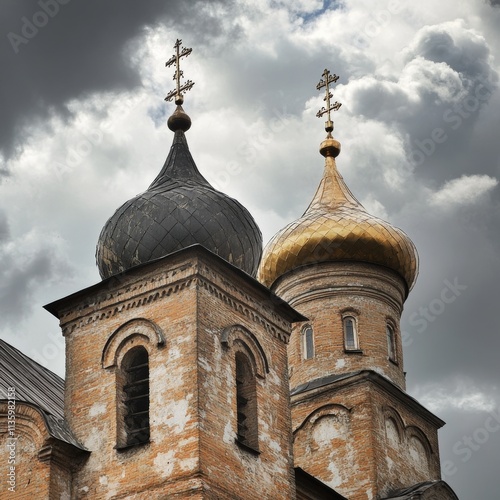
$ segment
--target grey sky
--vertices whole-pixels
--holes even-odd
[[[194,122],[187,136],[194,159],[206,178],[249,208],[263,231],[265,241],[305,210],[322,175],[323,161],[317,150],[324,136],[323,123],[314,116],[324,102],[315,88],[325,66],[341,76],[333,92],[343,106],[335,115],[335,135],[343,144],[338,166],[350,188],[367,209],[402,228],[414,241],[421,257],[420,276],[406,304],[402,325],[405,336],[405,363],[409,391],[449,424],[441,431],[441,452],[448,480],[460,498],[497,498],[496,469],[500,456],[500,431],[491,431],[490,419],[500,415],[498,304],[500,195],[500,97],[498,77],[500,66],[500,9],[497,2],[482,0],[434,2],[347,0],[342,2],[247,0],[228,2],[97,0],[7,0],[0,5],[0,300],[0,336],[58,372],[63,372],[63,345],[56,322],[41,306],[99,280],[94,260],[95,243],[105,221],[121,203],[145,189],[160,170],[173,138],[165,123],[173,107],[162,100],[173,85],[172,72],[164,67],[177,37],[194,50],[184,63],[185,77],[196,81],[183,106]]]

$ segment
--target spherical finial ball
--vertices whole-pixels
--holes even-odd
[[[341,147],[340,142],[335,139],[331,138],[327,138],[320,144],[320,153],[325,157],[332,157],[336,158],[340,153]]]
[[[189,116],[185,113],[182,107],[179,104],[176,109],[172,115],[168,119],[167,124],[170,130],[174,132],[178,130],[181,130],[185,132],[191,127],[191,120]]]

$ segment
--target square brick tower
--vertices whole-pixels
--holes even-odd
[[[157,498],[238,499],[295,498],[286,349],[293,321],[305,319],[252,278],[200,246],[195,246],[124,272],[47,306],[60,320],[67,347],[67,370],[65,408],[67,422],[80,443],[91,453],[73,475],[72,497],[97,499],[122,498],[152,499]]]
[[[182,108],[185,93],[194,85],[189,81],[181,86],[180,60],[191,52],[177,40],[174,54],[166,66],[175,65],[176,88],[166,96],[177,105],[167,124],[174,134],[171,150],[159,174],[146,191],[124,203],[106,222],[99,237],[96,258],[103,282],[47,306],[60,320],[67,347],[67,369],[65,412],[70,429],[90,454],[73,475],[73,498],[130,498],[139,499],[164,498],[228,499],[295,498],[287,358],[286,350],[292,322],[305,319],[254,278],[262,252],[262,234],[249,212],[237,201],[212,187],[199,171],[191,155],[185,135],[192,121]]]

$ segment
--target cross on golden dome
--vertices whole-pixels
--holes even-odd
[[[171,101],[175,96],[175,104],[180,105],[184,102],[183,94],[191,89],[195,83],[189,80],[181,86],[180,78],[183,77],[183,72],[180,68],[180,60],[182,57],[186,57],[192,52],[192,48],[181,47],[182,40],[178,38],[173,48],[177,51],[166,63],[165,66],[169,67],[175,63],[176,67],[173,79],[176,80],[176,88],[168,93],[165,99],[167,101]]]
[[[329,85],[336,82],[340,78],[335,74],[332,75],[328,69],[325,69],[322,75],[322,78],[316,87],[318,91],[325,87],[325,96],[323,100],[326,101],[326,108],[324,107],[321,108],[316,115],[318,118],[322,116],[327,112],[327,120],[325,123],[325,129],[328,133],[328,137],[331,137],[331,133],[333,130],[333,123],[331,119],[331,111],[337,111],[341,107],[341,103],[337,102],[331,104],[330,99],[334,96],[330,90]]]

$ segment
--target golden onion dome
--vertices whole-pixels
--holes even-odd
[[[258,275],[260,281],[269,287],[281,276],[299,267],[324,262],[355,261],[381,265],[393,270],[403,278],[409,291],[414,284],[418,271],[418,255],[414,244],[404,232],[378,217],[369,214],[353,195],[337,170],[335,158],[340,152],[340,143],[334,139],[329,131],[328,137],[321,143],[320,152],[325,158],[325,168],[323,177],[312,201],[302,217],[289,224],[272,238],[265,248]]]

